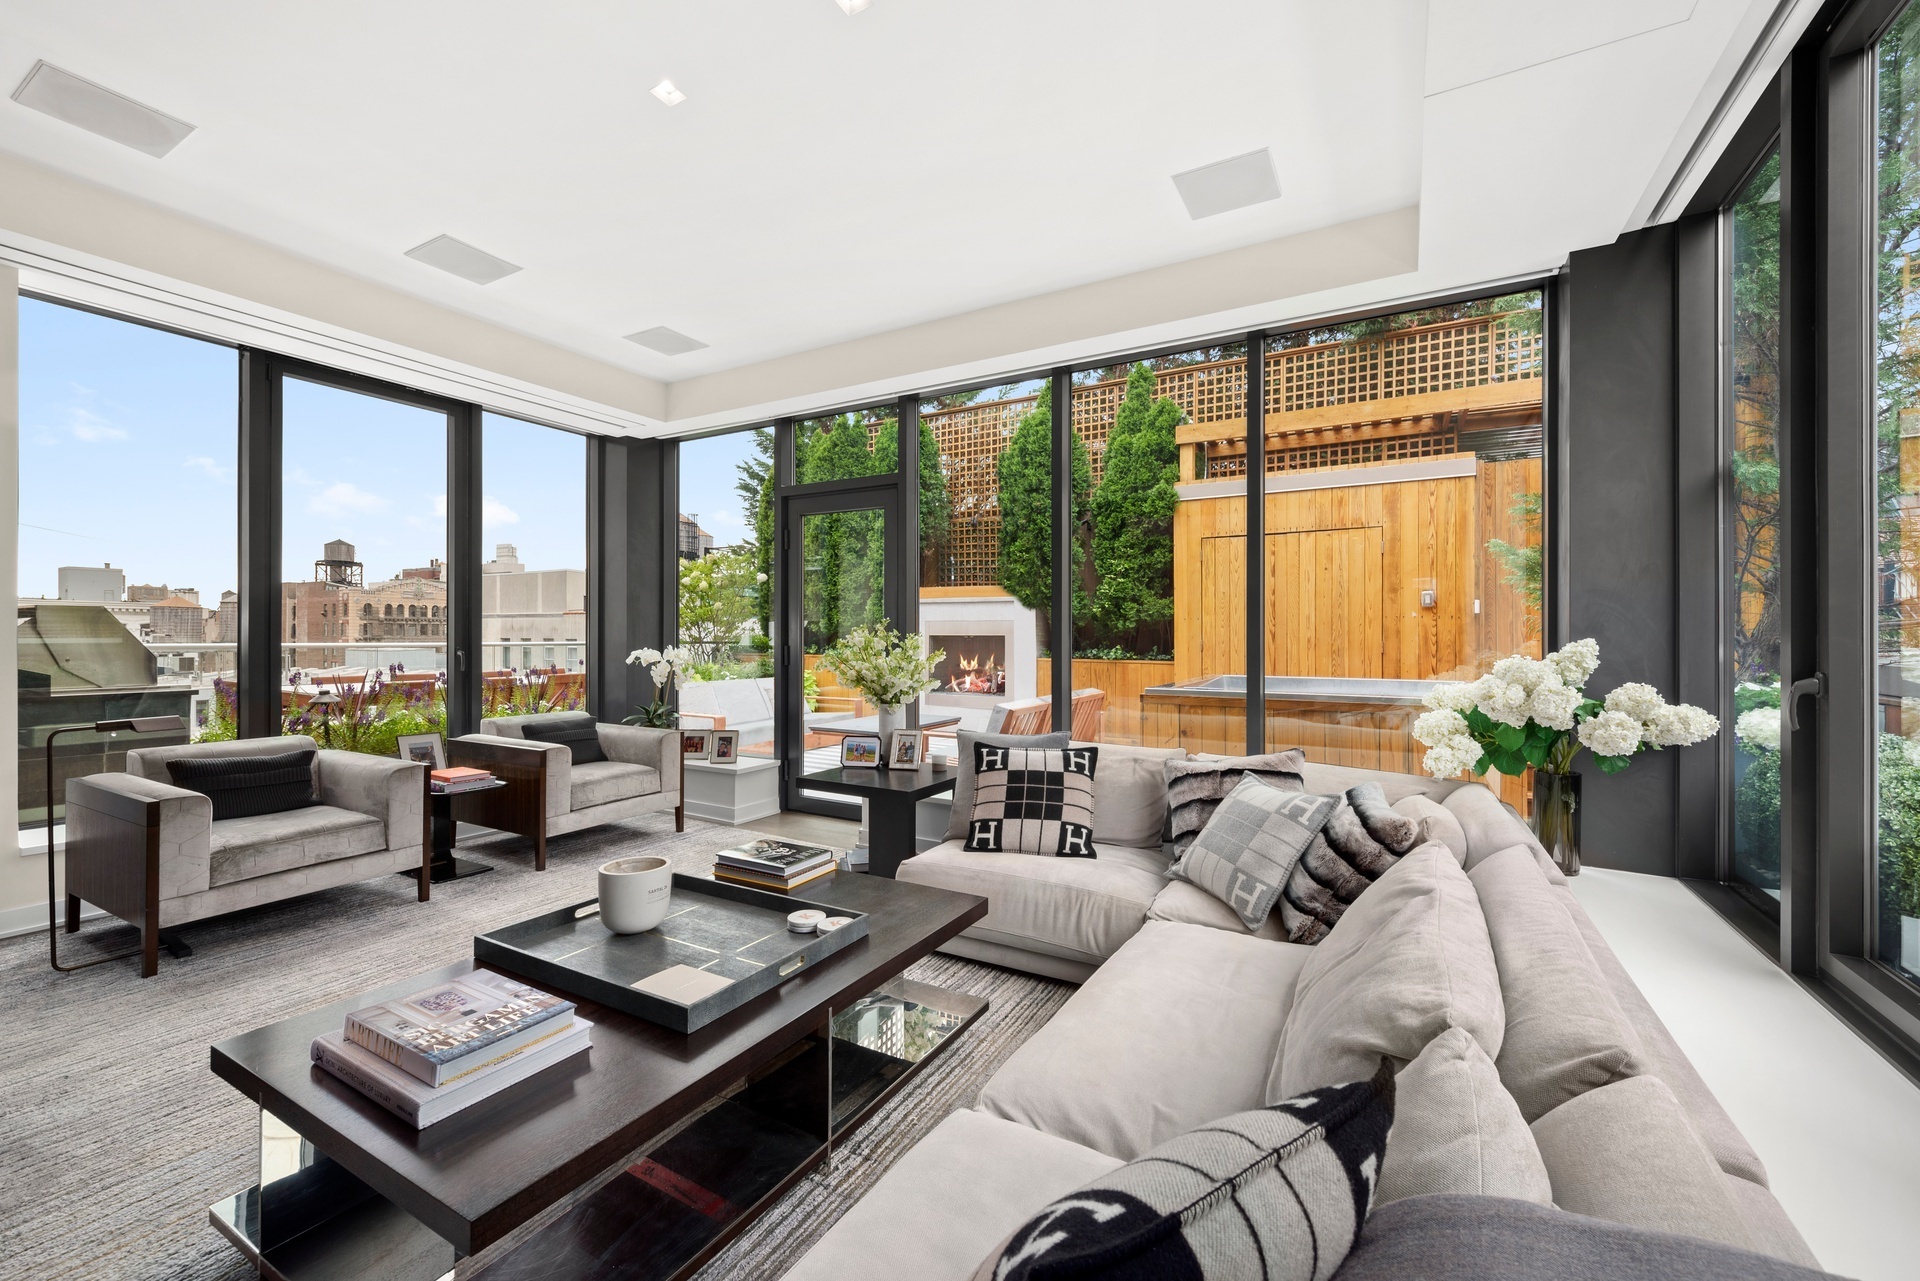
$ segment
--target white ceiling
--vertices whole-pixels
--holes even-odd
[[[831,0],[582,0],[532,7],[519,0],[335,0],[325,5],[264,5],[233,0],[11,0],[0,12],[0,95],[42,58],[198,126],[192,137],[158,160],[0,99],[0,150],[621,368],[671,383],[699,377],[704,418],[722,419],[730,371],[1418,205],[1420,269],[1295,302],[1388,297],[1558,265],[1567,251],[1619,235],[1706,94],[1730,47],[1775,0],[1645,0],[1519,5],[1509,0],[1217,0],[1179,5],[1138,0],[881,0],[851,19]],[[1188,218],[1169,175],[1264,146],[1274,157],[1282,199],[1197,222]],[[473,285],[402,256],[444,232],[525,268],[489,286]],[[663,324],[709,345],[670,359],[621,338]],[[670,109],[647,92],[665,76],[689,96]],[[875,381],[920,372],[875,366]]]

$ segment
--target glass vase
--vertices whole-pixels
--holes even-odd
[[[1580,777],[1578,773],[1558,774],[1536,769],[1532,777],[1533,830],[1538,840],[1563,874],[1569,877],[1578,875],[1580,870]]]

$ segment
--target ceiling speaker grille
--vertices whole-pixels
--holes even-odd
[[[480,285],[485,285],[522,270],[520,266],[499,258],[451,236],[443,234],[407,251],[406,256]]]
[[[708,344],[663,326],[659,326],[627,335],[627,340],[665,355],[676,356],[707,348]]]
[[[164,157],[195,130],[194,126],[46,62],[38,60],[12,95],[13,101],[152,156]]]
[[[1193,219],[1197,220],[1279,198],[1281,194],[1268,148],[1258,150],[1173,175],[1172,180]]]

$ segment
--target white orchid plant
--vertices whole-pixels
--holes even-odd
[[[1583,687],[1600,663],[1597,641],[1586,639],[1571,643],[1539,660],[1517,655],[1499,660],[1487,674],[1471,682],[1438,682],[1425,698],[1429,710],[1414,721],[1413,737],[1428,748],[1422,767],[1437,778],[1494,770],[1517,777],[1530,767],[1567,775],[1582,747],[1592,752],[1597,767],[1608,775],[1625,769],[1637,752],[1693,744],[1718,733],[1719,719],[1696,706],[1667,703],[1656,689],[1644,683],[1624,683],[1599,700],[1586,697]]]
[[[671,646],[663,650],[643,647],[631,652],[625,660],[628,665],[642,665],[647,667],[655,688],[655,700],[625,719],[624,723],[660,728],[672,728],[678,719],[670,701],[673,684],[692,659],[691,651],[684,647]]]
[[[901,635],[883,623],[858,627],[844,636],[821,657],[821,665],[832,671],[848,687],[858,691],[876,705],[893,712],[936,686],[935,667],[945,656],[944,650],[923,651],[923,638],[918,634]]]

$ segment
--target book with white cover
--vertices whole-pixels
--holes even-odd
[[[541,1025],[570,1016],[575,1004],[511,977],[486,970],[476,970],[426,990],[347,1014],[344,1038],[435,1087],[462,1070],[460,1063],[470,1054],[486,1052],[489,1058],[546,1036],[552,1029]]]
[[[716,854],[716,862],[779,877],[791,877],[813,867],[831,864],[834,859],[834,851],[825,847],[771,839],[761,839],[742,846],[725,849]]]
[[[589,1048],[592,1023],[576,1016],[565,1029],[557,1028],[543,1041],[496,1056],[439,1087],[431,1087],[333,1031],[313,1040],[309,1053],[316,1064],[416,1128],[423,1129]]]

